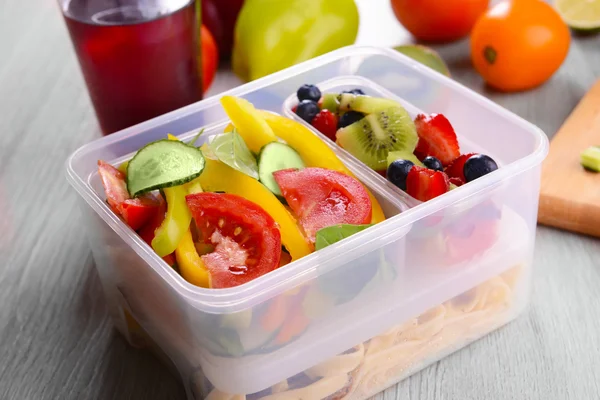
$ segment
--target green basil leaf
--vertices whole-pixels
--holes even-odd
[[[346,238],[367,228],[372,226],[373,224],[356,225],[348,224],[340,224],[322,228],[316,232],[315,249],[319,250],[337,242]]]
[[[203,127],[194,138],[189,143],[189,145],[194,146],[199,137],[203,134],[205,129]]]
[[[258,180],[258,170],[257,161],[248,148],[242,137],[234,130],[231,132],[223,133],[215,136],[208,146],[211,151],[220,161],[241,172],[253,178]]]

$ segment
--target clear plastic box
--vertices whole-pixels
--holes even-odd
[[[180,375],[189,399],[365,399],[514,319],[526,307],[531,280],[541,163],[548,151],[548,139],[538,128],[455,82],[390,49],[352,46],[344,48],[226,92],[246,98],[259,108],[296,118],[289,110],[296,89],[304,83],[317,83],[326,91],[359,86],[368,93],[397,98],[413,114],[419,111],[443,113],[455,127],[463,151],[481,151],[493,157],[501,167],[496,171],[421,205],[331,142],[340,159],[373,191],[383,207],[388,220],[244,285],[228,289],[211,290],[189,285],[107,207],[95,167],[98,158],[115,164],[124,161],[145,144],[172,133],[185,140],[204,126],[209,134],[221,131],[228,122],[217,96],[97,140],[77,150],[67,161],[67,178],[79,194],[93,255],[116,328],[135,346],[151,348]]]

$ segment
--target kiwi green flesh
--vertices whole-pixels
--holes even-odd
[[[401,105],[396,101],[384,98],[380,98],[363,95],[356,95],[348,93],[342,93],[337,96],[337,101],[339,104],[339,111],[356,111],[369,114],[393,107],[401,107]]]
[[[337,98],[338,94],[332,93],[328,93],[323,95],[322,108],[330,111],[335,114],[337,114],[339,110],[339,104]]]
[[[389,151],[387,159],[387,163],[388,167],[393,161],[401,159],[403,160],[407,160],[412,162],[416,165],[421,167],[425,167],[424,166],[420,160],[411,152],[403,151]]]
[[[337,143],[368,166],[377,171],[383,171],[387,169],[388,154],[392,151],[400,151],[409,154],[413,153],[418,140],[415,126],[409,114],[400,106],[388,108],[368,115],[365,118],[337,131]]]

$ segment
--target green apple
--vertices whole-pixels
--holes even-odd
[[[438,53],[432,49],[428,47],[420,45],[404,45],[395,47],[396,50],[413,59],[449,77],[451,76],[447,65]]]
[[[353,44],[358,32],[359,17],[357,7],[353,0],[246,0],[241,10],[236,23],[232,64],[234,72],[243,80],[250,81],[264,76],[341,47]]]

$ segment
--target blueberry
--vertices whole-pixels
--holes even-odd
[[[465,163],[463,169],[464,174],[467,182],[473,181],[474,180],[489,173],[498,169],[498,167],[496,163],[493,159],[486,155],[481,154],[477,154],[470,157]]]
[[[307,100],[311,100],[315,102],[319,101],[321,97],[321,92],[317,86],[313,85],[305,84],[298,89],[297,94],[299,101]]]
[[[342,93],[348,93],[358,95],[365,95],[364,91],[358,88],[355,88],[355,89],[343,91]]]
[[[443,171],[443,166],[440,160],[432,156],[427,156],[422,161],[425,166],[429,169],[439,171]]]
[[[387,179],[396,186],[403,190],[406,190],[406,180],[409,172],[415,164],[408,160],[399,159],[394,161],[388,166],[387,173]]]
[[[311,123],[315,116],[319,113],[320,109],[317,103],[311,100],[302,100],[298,106],[297,105],[296,113],[298,116],[309,123]]]
[[[354,111],[350,111],[345,113],[339,118],[338,123],[338,129],[345,127],[354,123],[362,119],[364,116],[362,113]]]

